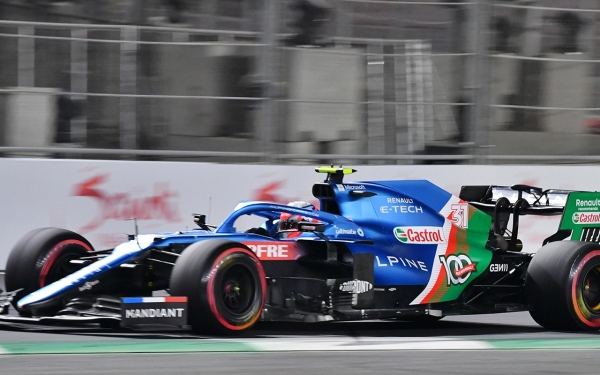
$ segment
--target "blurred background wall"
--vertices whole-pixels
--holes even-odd
[[[600,161],[600,87],[599,2],[590,0],[439,0],[435,1],[357,0],[0,0],[0,153],[5,156],[28,155],[67,158],[118,158],[148,160],[192,160],[245,163],[347,163],[362,164],[503,163],[595,163]]]

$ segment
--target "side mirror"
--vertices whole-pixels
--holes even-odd
[[[297,225],[297,230],[303,232],[324,232],[325,230],[325,224],[321,223],[316,223],[299,221]]]
[[[196,224],[201,227],[205,225],[206,223],[206,215],[200,214],[193,214],[193,219]]]
[[[202,214],[193,214],[193,219],[196,224],[202,229],[207,231],[211,230],[212,225],[206,224],[206,215]]]

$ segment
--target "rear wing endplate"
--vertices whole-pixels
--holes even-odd
[[[571,239],[576,240],[590,242],[600,242],[600,192],[572,192],[569,196],[565,206],[564,213],[559,227],[559,231],[571,231]]]
[[[564,209],[568,197],[572,190],[550,189],[545,189],[533,186],[520,184],[509,186],[487,185],[468,185],[462,187],[458,198],[460,198],[485,212],[489,214],[500,211],[515,213],[514,206],[519,201],[519,207],[516,213],[519,215],[531,215],[548,216],[561,215]]]

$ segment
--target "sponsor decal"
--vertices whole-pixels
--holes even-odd
[[[257,256],[260,260],[294,260],[297,258],[298,254],[296,250],[295,244],[287,242],[244,242],[244,244],[250,248]]]
[[[366,189],[364,185],[344,185],[344,188],[348,190],[364,190]]]
[[[138,220],[162,220],[168,222],[181,222],[177,203],[178,193],[170,189],[168,183],[159,183],[154,185],[154,194],[147,196],[138,196],[124,192],[119,192],[109,193],[102,189],[100,185],[104,184],[109,178],[109,174],[103,174],[92,177],[74,186],[72,196],[88,197],[96,200],[99,205],[99,212],[93,220],[77,231],[83,233],[91,231],[101,226],[108,220],[124,220],[134,218]]]
[[[395,287],[392,287],[388,289],[388,291],[393,292],[397,290]]]
[[[422,206],[412,205],[394,205],[390,206],[381,206],[380,208],[380,212],[384,214],[393,213],[423,213],[423,209]]]
[[[468,228],[468,203],[457,203],[451,205],[451,210],[448,219],[455,225],[459,227],[464,229]]]
[[[414,268],[426,272],[428,271],[426,264],[423,262],[401,257],[391,256],[383,257],[375,256],[376,265],[379,267],[386,267],[391,266],[389,267],[401,266],[409,268]]]
[[[80,275],[78,273],[74,273],[66,276],[60,281],[67,287],[77,285],[83,281],[87,278],[92,278],[94,274],[97,274],[108,271],[112,267],[108,264],[104,264],[86,274]],[[96,284],[90,285],[92,286]]]
[[[491,271],[489,272],[508,272],[509,266],[508,264],[490,264],[489,270]]]
[[[167,308],[155,309],[149,308],[151,309],[125,309],[125,318],[128,319],[153,318],[175,318],[173,317],[181,318],[183,315],[184,308]]]
[[[598,208],[600,205],[600,199],[596,198],[597,199],[584,200],[586,199],[576,199],[576,206],[579,207],[593,207]]]
[[[366,189],[364,185],[356,185],[340,184],[336,184],[337,187],[339,191],[352,190],[364,190]]]
[[[438,244],[447,243],[441,227],[436,227],[422,226],[420,227],[394,227],[394,235],[400,242],[408,244]]]
[[[356,230],[348,228],[349,229],[336,227],[335,233],[337,234],[335,235],[358,235],[362,237],[364,236],[364,231],[360,228],[359,228]]]
[[[447,279],[447,286],[462,284],[468,280],[472,272],[476,272],[476,265],[466,254],[451,254],[453,255],[446,256],[440,255],[439,259],[446,271]]]
[[[571,240],[579,240],[589,242],[596,242],[600,241],[598,228],[600,223],[600,192],[570,192],[568,196],[559,228],[561,230],[571,230]]]
[[[412,198],[404,198],[388,197],[387,199],[387,203],[406,203],[413,204],[414,202]]]
[[[99,280],[93,280],[95,281],[90,281],[86,282],[81,286],[78,288],[80,292],[81,291],[91,290],[93,286],[99,284]]]
[[[163,324],[180,326],[187,324],[187,297],[126,297],[122,298],[121,311],[121,324],[125,326],[141,324]]]
[[[599,224],[600,222],[600,213],[593,213],[577,212],[572,215],[572,220],[574,224]]]
[[[350,280],[340,284],[339,289],[340,291],[352,293],[357,294],[365,293],[373,289],[373,285],[370,282],[362,280]]]

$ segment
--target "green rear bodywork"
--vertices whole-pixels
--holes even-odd
[[[600,192],[573,192],[568,195],[567,200],[559,228],[561,230],[572,230],[571,240],[585,240],[584,238],[590,235],[589,231],[592,229],[600,229]]]

